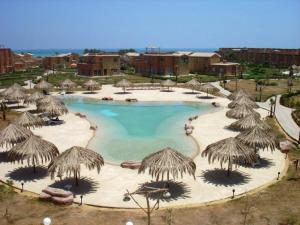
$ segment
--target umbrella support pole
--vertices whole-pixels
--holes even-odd
[[[227,172],[227,177],[231,176],[230,175],[230,170],[231,164],[229,159]]]
[[[36,167],[34,163],[33,168],[33,172],[35,175],[36,171]]]

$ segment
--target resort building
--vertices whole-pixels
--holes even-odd
[[[76,68],[77,64],[79,61],[80,55],[75,53],[68,53],[66,54],[62,54],[54,56],[47,57],[43,58],[43,65],[45,69],[49,69],[50,70],[55,69],[59,67],[64,68]]]
[[[13,53],[10,48],[0,48],[0,74],[11,72],[15,71],[14,70],[14,62]]]
[[[120,74],[120,55],[116,53],[99,53],[97,54],[88,54],[84,55],[81,59],[81,62],[77,64],[78,73],[79,75],[92,76],[116,75]]]
[[[189,60],[188,55],[187,55],[183,53],[147,53],[132,57],[130,61],[131,65],[135,68],[136,73],[146,74],[169,75],[182,75],[189,74],[188,62]]]
[[[278,67],[285,68],[289,67],[293,65],[300,65],[300,49],[285,49],[263,48],[219,48],[219,52],[224,59],[239,62],[246,62],[265,65]]]
[[[190,73],[207,74],[211,72],[211,67],[210,69],[211,64],[215,63],[219,63],[221,61],[221,57],[219,54],[212,52],[195,52],[189,54],[189,71]]]
[[[34,56],[30,53],[26,53],[22,54],[18,53],[15,53],[13,54],[14,58],[14,71],[25,71],[31,68],[35,68],[41,66],[42,64],[42,59],[40,58],[32,57]]]
[[[223,75],[227,76],[234,75],[239,75],[241,72],[240,64],[238,63],[223,61],[221,62],[211,63],[210,66],[210,74],[218,75],[223,76]]]
[[[223,75],[236,75],[237,72],[239,72],[239,63],[221,62],[221,57],[219,54],[212,52],[180,52],[168,53],[147,53],[143,54],[135,53],[126,53],[126,60],[131,66],[135,68],[135,73],[146,74],[169,75],[184,75],[192,73],[202,74]]]

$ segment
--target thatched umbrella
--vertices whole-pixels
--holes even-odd
[[[143,173],[148,169],[150,175],[158,180],[161,175],[161,180],[163,180],[166,174],[168,182],[170,175],[176,180],[180,174],[182,178],[184,173],[187,173],[195,178],[196,165],[192,159],[168,147],[162,150],[155,153],[151,154],[143,159],[140,167],[138,173]]]
[[[36,172],[36,166],[40,164],[41,163],[43,164],[44,162],[51,161],[54,157],[58,156],[59,152],[56,146],[53,144],[40,138],[40,137],[33,135],[32,135],[24,141],[14,146],[8,153],[8,158],[14,161],[20,161],[23,163],[24,159],[25,160],[27,161],[28,165],[32,165],[34,173]]]
[[[74,88],[75,86],[76,88],[76,83],[69,79],[65,79],[67,80],[64,80],[61,84],[62,89],[65,89],[70,90]]]
[[[34,88],[42,90],[46,90],[46,91],[54,87],[53,86],[53,85],[44,80],[42,80],[34,86]]]
[[[238,119],[243,118],[248,115],[250,114],[254,114],[255,116],[259,116],[259,113],[257,112],[252,108],[247,105],[237,105],[235,108],[231,109],[230,110],[226,112],[226,116],[230,118],[233,118]]]
[[[92,150],[85,148],[77,146],[74,146],[69,149],[65,151],[57,157],[52,160],[49,165],[48,168],[52,178],[54,178],[55,173],[56,173],[61,176],[65,173],[69,176],[73,175],[76,181],[76,185],[78,185],[78,178],[80,178],[80,173],[81,165],[85,165],[89,170],[96,168],[98,173],[100,172],[100,168],[104,165],[104,161],[101,155],[100,155]]]
[[[28,128],[33,127],[41,127],[46,124],[45,123],[42,119],[34,115],[27,111],[22,114],[22,115],[15,119],[14,123],[21,126]]]
[[[210,91],[210,93],[219,91],[219,89],[214,86],[213,85],[209,83],[204,83],[206,84],[202,84],[200,87],[200,89],[202,92],[206,92],[207,94],[207,98]]]
[[[21,89],[15,89],[13,90],[8,94],[3,97],[7,100],[19,101],[25,99],[27,96],[23,90]]]
[[[246,130],[240,133],[237,137],[241,142],[255,149],[255,151],[262,148],[262,149],[269,148],[270,148],[272,152],[278,145],[278,141],[273,133],[268,130],[264,129],[266,128],[260,124],[257,124],[256,126],[251,129]]]
[[[68,109],[67,108],[64,104],[64,103],[54,100],[51,101],[46,104],[43,104],[39,102],[37,106],[38,111],[44,112],[44,113],[48,114],[51,118],[55,117],[59,117],[60,116],[68,113]]]
[[[162,87],[167,87],[168,88],[168,92],[171,86],[172,87],[176,85],[176,82],[173,81],[169,79],[162,81],[161,84]]]
[[[84,85],[88,90],[92,92],[96,89],[101,88],[101,85],[96,81],[91,79],[91,80],[88,81],[84,83]]]
[[[240,97],[234,100],[230,103],[228,105],[229,108],[233,108],[237,106],[238,105],[247,105],[248,107],[255,108],[259,108],[259,106],[252,100],[248,97],[246,96],[240,96]]]
[[[236,131],[243,131],[248,129],[252,129],[254,127],[258,124],[264,127],[265,130],[271,130],[271,127],[265,123],[265,122],[260,119],[260,115],[254,114],[250,114],[240,119],[239,120],[234,122],[228,126],[226,127],[229,129]]]
[[[42,98],[38,100],[37,99],[37,104],[36,104],[37,106],[46,105],[50,103],[51,102],[56,102],[62,104],[64,104],[62,100],[57,97],[51,96],[46,96]]]
[[[38,101],[46,96],[42,93],[37,91],[38,92],[35,92],[29,96],[25,99],[25,103],[30,104],[36,104],[37,102]]]
[[[124,93],[126,92],[126,88],[133,86],[131,85],[133,84],[129,81],[125,79],[120,80],[119,82],[117,82],[115,86],[117,87],[121,87],[122,88]]]
[[[192,92],[194,93],[194,91],[196,88],[197,87],[198,87],[202,84],[196,79],[194,78],[189,81],[185,83],[192,88]]]
[[[249,97],[251,99],[250,95],[247,94],[244,90],[240,89],[240,90],[234,92],[228,96],[228,99],[233,100],[237,99],[242,96]]]
[[[32,132],[30,130],[18,125],[12,123],[7,126],[7,127],[0,131],[0,145],[1,147],[5,145],[6,147],[8,146],[12,146],[18,143],[23,141],[27,138],[32,135]]]
[[[19,83],[14,83],[13,85],[6,89],[2,92],[1,93],[2,96],[7,96],[11,94],[11,93],[17,89],[19,89],[23,91],[25,91],[25,88],[18,84]]]
[[[221,166],[221,168],[224,163],[228,163],[227,176],[229,176],[232,164],[250,164],[256,162],[257,158],[257,157],[253,149],[247,146],[234,137],[230,137],[219,141],[212,144],[208,145],[201,155],[208,158],[209,163],[213,163],[216,160],[220,161]]]

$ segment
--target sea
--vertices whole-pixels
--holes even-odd
[[[53,56],[58,54],[73,53],[77,53],[81,55],[83,54],[84,50],[85,49],[14,49],[14,52],[21,53],[30,53],[34,55],[36,57],[42,57]],[[213,52],[219,50],[216,48],[160,48],[160,51],[163,52],[185,51],[190,51],[197,52],[195,51],[202,52]],[[108,52],[117,52],[121,49],[115,48],[96,48]],[[134,48],[137,52],[141,53],[145,52],[145,48]]]

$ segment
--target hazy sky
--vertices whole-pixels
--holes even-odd
[[[300,0],[0,0],[0,44],[16,49],[79,48],[91,47],[100,48],[122,48],[126,47],[141,48],[153,43],[163,48],[207,48],[230,47],[265,47],[300,48]]]

